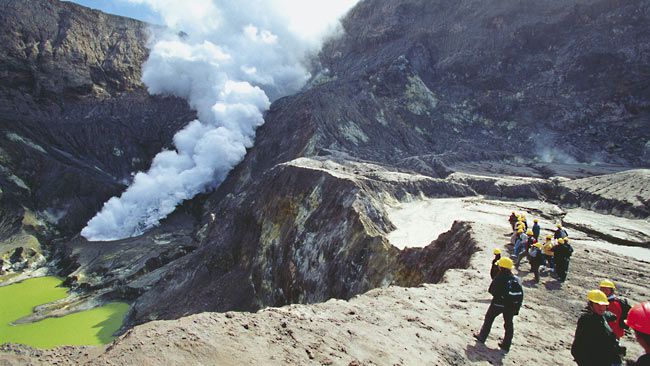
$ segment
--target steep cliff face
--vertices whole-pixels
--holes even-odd
[[[103,202],[123,189],[132,172],[146,168],[154,154],[170,143],[173,133],[194,117],[183,100],[149,96],[140,80],[142,63],[146,60],[147,25],[135,20],[108,15],[72,4],[52,0],[0,2],[0,45],[0,184],[0,207],[3,217],[17,217],[14,223],[5,222],[0,229],[1,238],[16,243],[15,235],[26,228],[21,223],[22,211],[27,210],[46,230],[40,230],[41,239],[76,234],[89,218],[95,214]],[[2,245],[0,252],[13,249]]]
[[[396,173],[375,165],[303,158],[275,166],[267,172],[262,179],[239,193],[227,196],[213,209],[208,209],[209,217],[199,232],[200,243],[196,251],[184,258],[165,274],[165,278],[136,301],[134,308],[135,321],[142,322],[150,319],[175,317],[199,311],[256,310],[263,306],[318,302],[333,298],[348,298],[373,288],[395,283],[410,286],[439,280],[446,269],[462,267],[471,256],[475,243],[468,239],[460,240],[469,228],[461,225],[453,228],[450,234],[427,247],[404,252],[389,243],[386,234],[395,228],[386,216],[384,202],[409,196],[434,195],[465,196],[473,193],[468,187],[422,176]],[[439,260],[438,256],[454,246],[459,254],[458,260]],[[160,298],[174,299],[162,307]]]

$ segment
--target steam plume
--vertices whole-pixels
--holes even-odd
[[[273,99],[295,92],[310,76],[301,63],[307,53],[316,49],[323,34],[357,0],[305,2],[317,10],[310,13],[299,13],[306,7],[297,8],[288,0],[261,1],[171,0],[128,0],[132,2],[146,4],[159,14],[168,27],[167,31],[154,34],[150,46],[150,56],[144,66],[142,79],[151,94],[170,94],[185,98],[193,109],[197,110],[198,119],[191,122],[174,136],[174,150],[162,151],[156,155],[148,172],[137,172],[130,187],[119,197],[112,197],[80,233],[89,240],[114,240],[141,234],[172,212],[180,202],[219,185],[235,165],[243,159],[246,149],[253,145],[255,129],[263,123],[263,114]],[[331,14],[324,18],[326,10]]]

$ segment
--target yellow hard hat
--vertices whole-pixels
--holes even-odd
[[[521,228],[516,231],[519,233],[523,233],[523,228],[522,230]]]
[[[510,212],[513,214],[515,214],[515,211]]]
[[[530,230],[527,230],[526,234],[529,235],[533,235],[533,231],[529,229]]]
[[[599,290],[590,290],[587,294],[587,299],[591,302],[602,305],[609,305],[609,302],[605,293]]]
[[[502,268],[508,269],[512,269],[514,266],[513,260],[507,257],[501,257],[497,262],[498,266]]]
[[[519,222],[523,222],[523,216],[518,216],[518,220]]]
[[[562,227],[561,223],[559,223],[555,226],[557,226],[557,228],[562,228]]]
[[[549,234],[549,235],[546,236],[547,241],[548,240],[550,240],[554,237],[553,236]]]
[[[608,280],[604,280],[600,282],[599,286],[602,288],[609,288],[614,289],[616,288],[614,283],[612,281]]]
[[[527,216],[524,214],[520,215],[524,218]]]
[[[564,239],[562,238],[560,238],[557,240],[558,244],[563,244],[564,243]]]
[[[493,253],[494,255],[501,254],[501,250],[498,248],[494,248]]]
[[[539,242],[537,242],[533,245],[536,247],[541,249],[542,248],[542,244]]]
[[[536,223],[540,221],[538,219],[534,219],[535,224]]]

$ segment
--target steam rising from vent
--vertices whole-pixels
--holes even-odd
[[[255,129],[264,123],[263,112],[268,109],[272,100],[298,90],[310,76],[301,63],[308,53],[317,49],[326,30],[332,30],[339,17],[358,0],[312,1],[298,7],[289,0],[254,1],[200,0],[128,0],[135,3],[144,3],[160,14],[169,28],[164,32],[155,33],[150,43],[150,55],[143,69],[143,80],[151,94],[170,94],[185,98],[193,109],[197,110],[198,119],[191,122],[173,137],[175,150],[162,151],[156,155],[148,172],[137,172],[130,187],[119,197],[112,197],[80,233],[89,240],[114,240],[138,235],[155,226],[183,201],[219,185],[234,166],[242,160],[248,148],[253,145]],[[301,13],[308,8],[310,13]]]

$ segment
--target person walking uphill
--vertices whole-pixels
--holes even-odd
[[[588,302],[587,307],[583,313],[579,318],[571,351],[575,361],[580,366],[610,366],[621,365],[621,357],[625,352],[625,348],[620,346],[606,319],[606,309],[609,302],[605,294],[599,290],[590,290],[587,295]]]
[[[629,312],[628,317],[625,321],[625,324],[630,328],[634,330],[637,342],[641,345],[645,352],[645,354],[639,357],[636,362],[630,364],[633,366],[650,366],[650,300],[642,303],[634,305]]]
[[[505,333],[503,340],[498,346],[505,352],[509,351],[514,333],[513,317],[518,314],[523,300],[523,289],[519,279],[510,272],[514,266],[513,262],[510,258],[502,257],[498,262],[500,269],[498,274],[491,283],[488,291],[493,297],[490,305],[486,313],[483,324],[479,333],[474,334],[474,338],[481,343],[485,343],[494,321],[498,315],[503,314]]]

